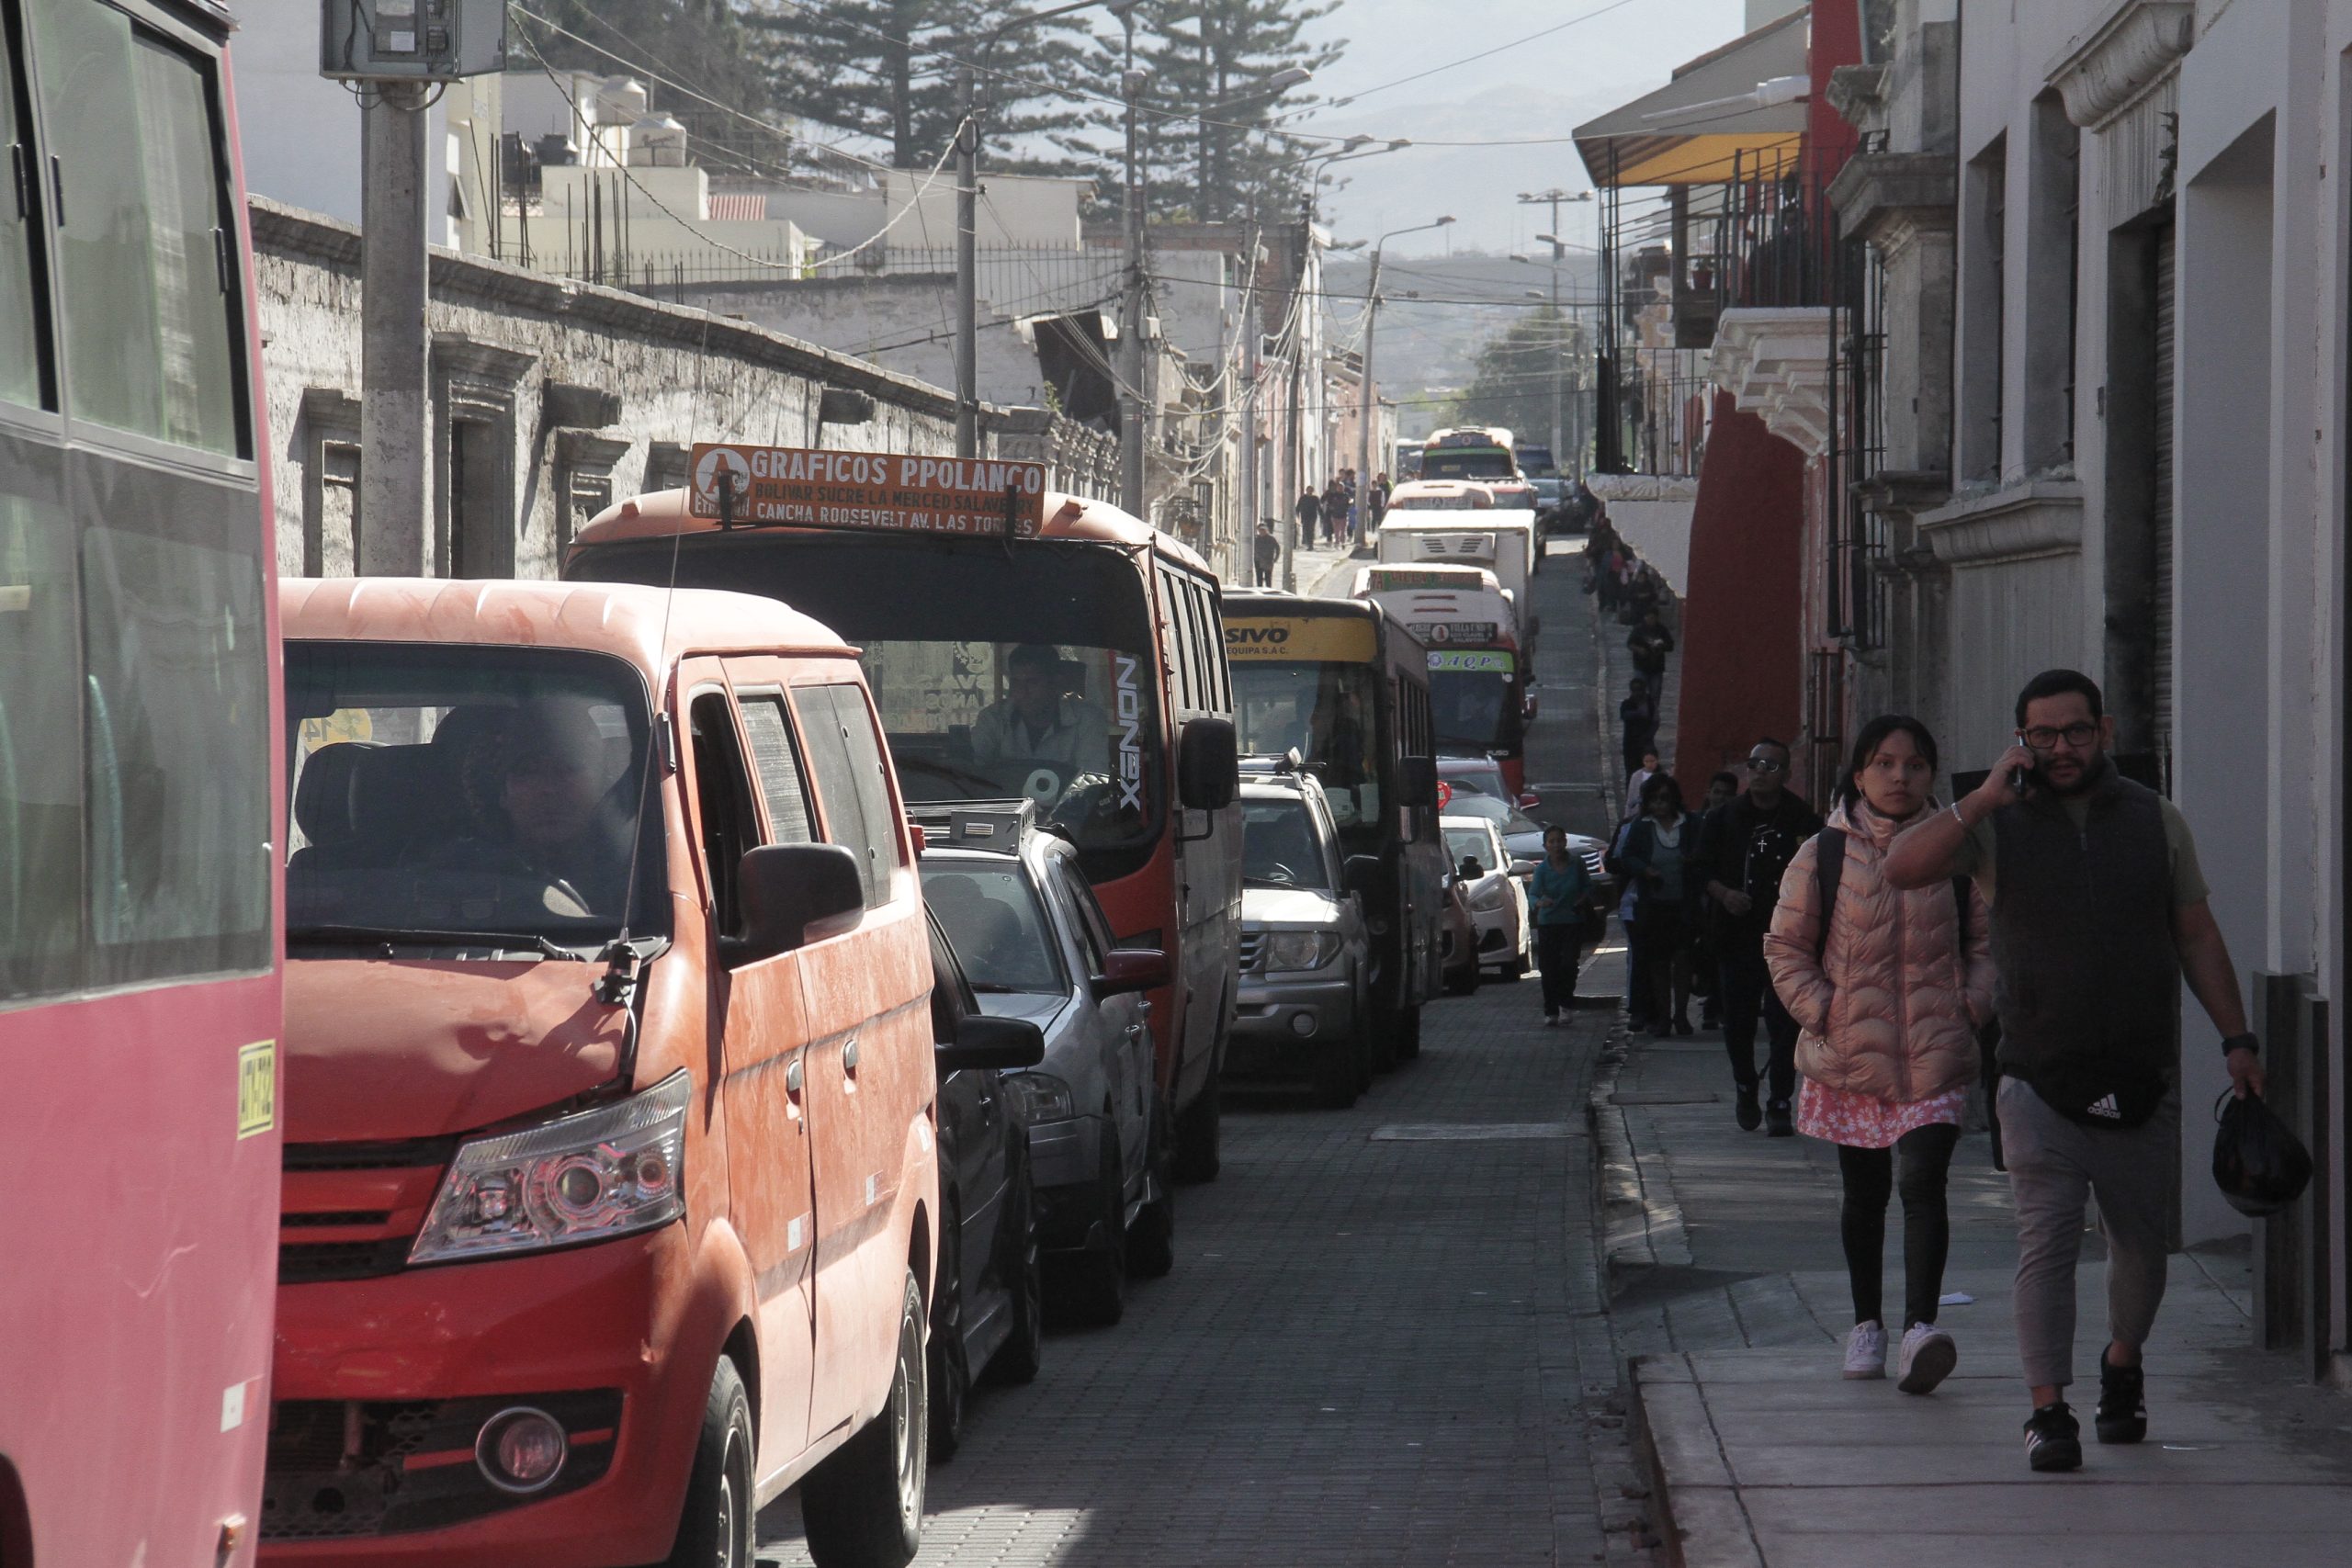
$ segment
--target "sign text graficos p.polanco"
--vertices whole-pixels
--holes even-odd
[[[693,447],[689,504],[692,516],[722,519],[722,491],[728,494],[725,520],[746,525],[785,525],[919,533],[970,537],[1033,537],[1041,530],[1046,470],[1040,463],[705,443]]]

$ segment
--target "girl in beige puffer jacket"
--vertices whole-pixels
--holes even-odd
[[[1883,1377],[1887,1335],[1881,1320],[1885,1212],[1898,1184],[1905,1209],[1905,1319],[1898,1371],[1905,1392],[1928,1393],[1956,1365],[1956,1347],[1935,1322],[1950,1235],[1944,1190],[1968,1086],[1980,1067],[1977,1030],[1994,1012],[1988,908],[1972,883],[1902,890],[1884,882],[1881,867],[1894,837],[1929,809],[1937,759],[1934,739],[1916,718],[1886,715],[1863,727],[1838,789],[1827,832],[1843,837],[1834,909],[1818,908],[1821,836],[1803,845],[1788,868],[1763,948],[1777,994],[1800,1026],[1798,1131],[1837,1144],[1844,1189],[1840,1223],[1857,1314],[1844,1369],[1848,1377]]]

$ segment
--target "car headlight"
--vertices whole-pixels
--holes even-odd
[[[1469,902],[1473,909],[1484,912],[1492,912],[1501,908],[1509,902],[1510,889],[1508,882],[1501,879],[1495,879],[1485,884],[1470,896]]]
[[[1338,956],[1342,941],[1337,931],[1271,931],[1266,940],[1264,968],[1270,971],[1292,972],[1316,970],[1323,967]]]
[[[683,1069],[648,1089],[612,1105],[507,1134],[469,1140],[458,1146],[408,1258],[413,1264],[512,1254],[619,1236],[664,1225],[683,1214],[683,1146],[694,1085]]]
[[[1068,1119],[1075,1114],[1075,1094],[1069,1083],[1057,1077],[1040,1072],[1021,1072],[1004,1075],[1000,1082],[1008,1100],[1023,1121],[1032,1124]]]

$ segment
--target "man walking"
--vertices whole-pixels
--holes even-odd
[[[1746,791],[1709,814],[1702,829],[1700,852],[1708,897],[1721,912],[1715,931],[1720,969],[1719,1009],[1736,1091],[1736,1120],[1743,1130],[1753,1131],[1764,1121],[1770,1137],[1793,1136],[1792,1104],[1796,1087],[1794,1054],[1800,1030],[1773,990],[1761,948],[1784,873],[1802,843],[1822,828],[1822,820],[1807,805],[1785,789],[1792,753],[1783,742],[1766,736],[1752,745],[1747,761],[1749,782]],[[1760,1108],[1754,1045],[1759,1017],[1768,1034],[1767,1100]]]
[[[1261,520],[1253,539],[1255,579],[1256,587],[1264,588],[1272,586],[1272,574],[1281,554],[1280,542],[1269,523]]]
[[[1653,608],[1645,612],[1640,622],[1628,636],[1627,644],[1636,669],[1648,682],[1654,691],[1663,692],[1667,656],[1677,647],[1673,636],[1664,626],[1658,612]]]
[[[1387,474],[1382,472],[1375,476],[1369,492],[1368,521],[1369,529],[1375,530],[1379,527],[1386,511],[1392,489]]]
[[[1304,489],[1294,508],[1294,513],[1297,527],[1297,541],[1301,547],[1314,547],[1318,542],[1318,530],[1322,518],[1322,500],[1319,492],[1310,487]]]
[[[1637,676],[1629,682],[1629,695],[1619,704],[1623,766],[1629,777],[1643,766],[1645,757],[1652,751],[1660,717],[1647,682]],[[1634,814],[1630,805],[1626,815]]]
[[[2264,1078],[2230,954],[2212,913],[2188,826],[2171,802],[2120,775],[2108,754],[2114,734],[2096,682],[2077,671],[2053,669],[2029,681],[2016,703],[2018,739],[1975,791],[1905,832],[1889,851],[1883,875],[1896,887],[1926,886],[1953,875],[1973,875],[1988,900],[2001,1031],[1998,1110],[2020,1235],[2014,1313],[2033,1409],[2024,1432],[2031,1469],[2069,1472],[2081,1464],[2080,1427],[2063,1396],[2073,1377],[2075,1272],[2087,1198],[2095,1196],[2108,1248],[2109,1343],[2102,1356],[2095,1428],[2101,1443],[2138,1443],[2147,1430],[2142,1352],[2165,1286],[2167,1201],[2179,1111],[2167,1067],[2177,1031],[2177,981],[2182,976],[2218,1032],[2235,1093],[2261,1095]]]

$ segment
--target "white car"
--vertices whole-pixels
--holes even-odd
[[[1449,855],[1454,862],[1477,934],[1481,967],[1499,967],[1503,979],[1517,980],[1532,966],[1532,924],[1522,881],[1513,874],[1513,863],[1496,823],[1484,817],[1446,815],[1440,818]]]

